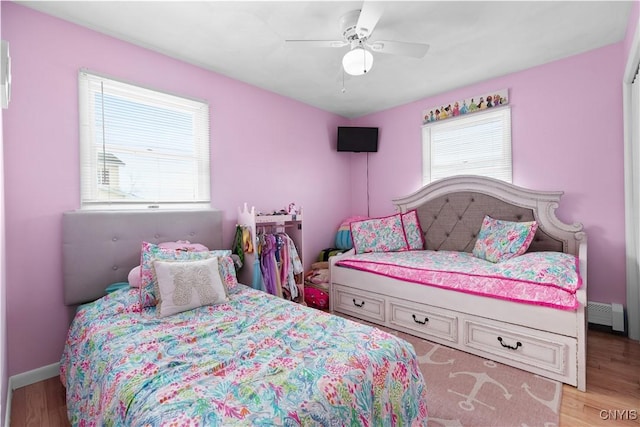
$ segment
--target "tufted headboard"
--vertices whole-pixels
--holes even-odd
[[[476,176],[457,176],[436,181],[407,196],[393,201],[400,212],[416,209],[425,237],[426,249],[433,250],[472,251],[485,214],[497,219],[519,222],[537,220],[538,228],[528,251],[553,251],[571,253],[578,256],[580,243],[585,242],[586,237],[581,224],[565,224],[556,217],[555,210],[563,193],[559,191],[554,192],[530,190],[494,179]]]
[[[222,212],[215,210],[199,210],[197,211],[72,211],[63,213],[62,222],[63,277],[64,283],[64,301],[66,305],[74,305],[94,300],[104,295],[106,287],[113,283],[127,281],[129,271],[140,263],[140,250],[143,241],[158,243],[168,241],[185,240],[203,244],[211,249],[222,249]]]

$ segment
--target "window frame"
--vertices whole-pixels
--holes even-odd
[[[422,154],[422,184],[426,185],[436,180],[451,176],[475,174],[503,180],[511,184],[513,175],[512,152],[511,125],[511,107],[507,105],[505,106],[496,107],[480,112],[475,112],[471,114],[429,123],[423,125],[421,130],[422,134],[421,138]],[[502,146],[502,177],[487,173],[468,172],[470,170],[477,169],[481,162],[475,163],[466,168],[459,164],[450,167],[455,172],[433,178],[432,153],[433,150],[431,140],[431,136],[434,130],[445,132],[448,130],[456,130],[474,126],[496,120],[503,121],[501,148]]]
[[[80,167],[80,209],[85,210],[109,210],[158,208],[181,209],[205,209],[211,207],[210,113],[208,101],[175,94],[115,78],[85,69],[81,69],[78,74]],[[196,184],[196,196],[192,201],[185,198],[176,198],[172,200],[161,200],[145,199],[141,200],[121,199],[101,199],[99,195],[100,191],[99,175],[104,165],[99,165],[100,142],[94,137],[101,127],[95,122],[97,112],[104,106],[97,107],[91,99],[97,93],[108,94],[117,96],[132,102],[140,102],[148,96],[152,100],[149,105],[178,111],[183,114],[191,115],[193,122],[193,146],[194,154],[186,157],[196,165],[189,175]],[[94,87],[98,81],[109,81],[115,85],[113,91],[97,92]],[[181,157],[173,154],[166,155],[158,154],[149,156],[149,158],[163,158],[176,159]],[[102,149],[104,154],[107,146],[105,142]],[[125,95],[130,90],[131,96]],[[157,101],[164,98],[164,103]]]

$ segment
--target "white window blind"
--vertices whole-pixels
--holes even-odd
[[[510,107],[501,107],[494,110],[474,113],[470,115],[424,125],[422,134],[423,152],[423,184],[427,184],[435,180],[455,175],[478,175],[491,177],[508,182],[512,182],[511,131],[511,120]]]
[[[80,70],[79,77],[80,150],[81,174],[81,198],[82,208],[111,208],[172,207],[189,208],[210,207],[210,187],[209,108],[207,103],[136,86]]]

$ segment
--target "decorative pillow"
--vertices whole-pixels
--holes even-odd
[[[369,218],[362,216],[353,216],[345,219],[339,227],[336,236],[335,242],[335,246],[337,249],[348,250],[353,248],[353,244],[350,227],[351,222],[364,220]]]
[[[130,287],[134,287],[139,288],[141,284],[141,269],[140,265],[138,265],[131,270],[128,275],[128,282]]]
[[[179,240],[175,242],[165,242],[158,244],[159,247],[164,249],[177,250],[199,252],[204,252],[210,250],[205,246],[198,243],[192,243],[186,240]]]
[[[424,237],[423,233],[416,210],[412,210],[401,215],[404,232],[407,240],[409,250],[424,250]]]
[[[232,256],[218,256],[219,270],[222,279],[225,284],[226,288],[230,291],[235,290],[238,284],[234,262]]]
[[[404,251],[408,249],[408,245],[403,228],[400,214],[391,215],[391,216],[352,222],[350,226],[352,238],[356,254],[370,252],[379,252]]]
[[[144,242],[142,244],[140,278],[141,276],[140,293],[140,301],[141,307],[155,306],[156,302],[153,285],[154,281],[154,274],[152,266],[153,261],[187,261],[200,260],[215,257],[229,257],[231,269],[233,270],[233,262],[230,257],[232,251],[228,250],[216,250],[205,252],[197,252],[180,250],[164,249],[155,244]],[[229,262],[225,261],[221,263],[225,269],[223,277],[228,278],[231,274],[228,270]],[[237,284],[237,279],[233,285]],[[235,278],[235,270],[233,275]]]
[[[218,258],[213,257],[204,260],[179,262],[161,261],[153,261],[153,268],[157,277],[158,299],[156,314],[160,318],[202,306],[223,303],[229,301],[218,268]]]
[[[538,226],[536,221],[524,222],[513,222],[494,219],[488,216],[485,216],[474,247],[472,252],[474,256],[494,263],[506,260],[521,255],[526,252],[534,236]]]
[[[236,270],[232,260],[234,259],[229,256],[217,256],[221,253],[228,252],[225,250],[214,250],[216,251],[203,252],[210,255],[208,257],[204,255],[202,259],[217,258],[218,260],[218,272],[225,286],[225,291],[235,291],[238,284],[238,279],[236,276]],[[152,271],[152,276],[153,296],[157,301],[158,291],[158,281],[155,275],[155,271]],[[178,260],[172,261],[170,260],[166,262],[187,262]]]

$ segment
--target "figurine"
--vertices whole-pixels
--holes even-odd
[[[288,206],[288,214],[296,216],[294,215],[296,215],[300,213],[299,208],[294,204],[296,203],[290,203]]]

